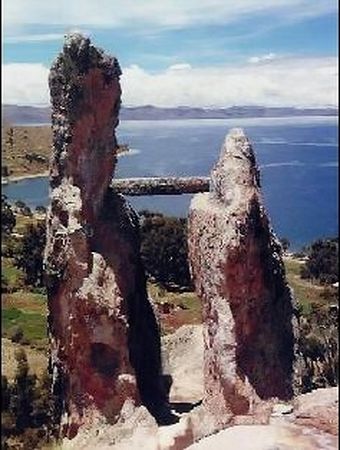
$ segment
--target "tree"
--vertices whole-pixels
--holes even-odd
[[[31,224],[27,226],[18,252],[15,256],[15,263],[17,267],[23,269],[27,283],[31,285],[39,287],[43,286],[43,255],[46,239],[46,228],[45,223],[39,223],[35,224]]]
[[[7,134],[8,136],[6,140],[6,144],[7,142],[11,148],[13,148],[14,140],[14,131],[13,127],[9,127],[7,131]]]
[[[31,416],[33,409],[34,392],[36,383],[36,375],[29,375],[29,366],[26,353],[21,347],[15,353],[15,358],[17,363],[17,367],[15,375],[15,380],[10,405],[10,409],[12,413],[16,418],[16,427],[19,433],[31,426]]]
[[[166,217],[161,214],[144,211],[140,213],[142,218],[141,223],[141,254],[147,273],[160,283],[165,285],[174,284],[180,286],[187,287],[191,286],[190,275],[187,256],[188,252],[187,243],[186,220],[180,218]]]
[[[54,424],[52,416],[53,401],[53,397],[51,393],[51,377],[46,369],[42,375],[40,379],[36,388],[34,402],[33,407],[32,422],[35,427],[39,428],[45,425],[50,425],[52,428]]]
[[[6,293],[8,290],[8,281],[4,274],[2,272],[1,277],[1,293]]]
[[[300,324],[299,351],[303,358],[302,375],[302,386],[303,392],[307,392],[313,389],[329,386],[336,386],[338,383],[338,322],[337,311],[323,304],[311,303],[311,307],[310,311],[301,317]]]
[[[319,239],[310,246],[308,250],[308,259],[305,266],[301,270],[301,278],[312,278],[326,284],[331,284],[338,281],[339,270],[338,261],[338,238],[331,239]]]
[[[14,326],[10,331],[10,338],[13,343],[19,343],[23,341],[24,337],[24,333],[21,327],[19,326]]]
[[[41,214],[46,214],[46,207],[41,205],[37,205],[35,209],[36,213]]]
[[[279,239],[284,252],[286,252],[288,250],[290,246],[290,241],[286,238],[284,237]]]
[[[2,177],[8,177],[9,175],[9,170],[7,165],[2,165],[1,169],[1,173]]]
[[[7,411],[9,407],[10,401],[10,389],[7,377],[4,375],[1,376],[2,380],[2,398],[1,402],[2,410],[3,410]]]
[[[11,234],[16,224],[16,221],[15,216],[12,210],[10,205],[7,201],[7,197],[4,195],[2,195],[2,202],[1,223],[1,227],[2,235],[6,236]]]
[[[26,353],[21,347],[15,353],[15,357],[17,365],[15,375],[14,382],[9,382],[5,376],[2,376],[2,448],[11,448],[6,439],[14,437],[16,442],[21,445],[17,448],[24,448],[28,450],[40,448],[49,441],[53,433],[57,430],[59,423],[53,415],[53,406],[56,399],[51,392],[51,377],[46,370],[39,379],[34,375],[30,375]]]
[[[21,200],[17,200],[14,204],[17,209],[22,215],[27,216],[32,216],[32,212],[30,208],[22,201]]]

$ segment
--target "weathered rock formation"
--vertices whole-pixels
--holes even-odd
[[[320,389],[311,393],[301,395],[288,402],[271,402],[265,421],[259,421],[259,417],[247,417],[254,425],[232,425],[225,430],[216,433],[216,424],[213,416],[201,405],[190,410],[188,403],[203,397],[203,357],[204,349],[201,324],[194,326],[182,326],[176,333],[162,337],[162,347],[164,358],[170,364],[167,368],[173,379],[170,396],[171,401],[177,402],[177,409],[182,408],[179,422],[169,426],[158,427],[156,422],[144,407],[132,408],[130,404],[123,408],[119,421],[115,425],[103,424],[95,424],[94,428],[81,432],[72,440],[63,442],[63,450],[91,450],[95,448],[122,450],[180,450],[188,448],[197,449],[229,449],[274,450],[333,450],[337,449],[338,411],[338,388]]]
[[[93,46],[88,39],[78,34],[67,36],[62,52],[51,67],[49,79],[52,109],[53,150],[50,165],[50,204],[47,223],[47,243],[45,253],[46,282],[48,287],[49,327],[51,346],[51,367],[53,371],[53,385],[60,401],[59,412],[62,419],[62,435],[75,436],[79,427],[91,423],[97,418],[115,422],[125,402],[143,403],[160,421],[164,412],[165,396],[161,384],[160,340],[157,322],[147,296],[145,275],[140,259],[138,225],[136,214],[122,196],[111,192],[109,186],[115,169],[117,145],[114,130],[117,125],[121,91],[119,82],[120,70],[118,62]]]
[[[235,416],[253,415],[257,405],[270,398],[289,399],[293,396],[294,376],[295,323],[292,294],[286,282],[284,268],[281,257],[281,248],[272,231],[261,200],[259,174],[252,147],[241,129],[234,129],[227,136],[222,148],[220,158],[211,174],[210,193],[195,195],[190,206],[189,219],[189,250],[192,272],[197,292],[203,303],[203,327],[205,347],[204,358],[204,375],[205,391],[203,404],[216,418],[219,427],[223,427]]]

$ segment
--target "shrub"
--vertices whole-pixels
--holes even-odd
[[[7,201],[7,197],[4,195],[2,195],[2,200],[1,223],[1,227],[2,235],[7,235],[11,234],[16,224],[16,221],[15,216],[10,205]]]
[[[20,242],[17,238],[11,235],[6,235],[6,237],[2,242],[2,247],[1,251],[3,256],[10,258],[14,257],[20,250],[21,247]]]
[[[10,340],[14,343],[21,343],[24,337],[24,333],[21,327],[19,326],[14,326],[10,331]]]
[[[2,262],[2,292],[12,293],[21,289],[25,287],[25,278],[23,272],[19,269],[13,265],[12,259],[6,259],[4,258]]]
[[[7,177],[9,176],[9,172],[8,167],[7,165],[3,165],[1,168],[1,173],[2,177]]]
[[[302,378],[303,388],[303,392],[307,392],[313,389],[329,386],[336,386],[338,383],[338,333],[337,312],[326,306],[312,304],[311,313],[301,318],[299,349],[300,353],[303,357],[304,363]]]
[[[2,410],[7,411],[9,407],[10,401],[10,388],[7,377],[4,375],[1,376],[2,380],[2,397],[1,402],[2,400],[1,406],[2,404]]]
[[[166,217],[158,213],[151,213],[147,211],[140,212],[141,218],[141,255],[148,275],[160,283],[167,286],[174,284],[178,286],[183,286],[190,287],[191,283],[187,255],[188,254],[187,241],[186,220],[180,218]]]
[[[39,223],[37,224],[31,224],[27,226],[19,248],[18,252],[15,256],[15,263],[17,267],[23,269],[25,275],[25,279],[27,283],[33,286],[41,287],[43,284],[43,254],[46,238],[46,228],[45,223]]]
[[[41,214],[46,214],[46,207],[42,206],[43,205],[38,205],[35,209],[36,213]]]
[[[283,251],[285,252],[289,249],[290,245],[290,241],[287,238],[283,237],[284,238],[280,238],[279,240],[281,244]]]
[[[15,375],[15,382],[10,404],[10,410],[16,418],[16,425],[17,431],[21,433],[23,430],[31,425],[31,415],[33,408],[34,391],[36,382],[36,375],[29,375],[29,367],[26,352],[21,348],[15,352],[15,358],[17,363],[17,367]]]
[[[310,247],[308,251],[308,259],[305,266],[301,270],[301,278],[308,278],[317,280],[322,283],[331,284],[337,281],[339,273],[338,260],[338,238],[326,239],[322,240],[320,239],[314,242]]]
[[[25,216],[31,217],[32,216],[32,212],[30,208],[24,202],[20,200],[17,200],[14,204],[15,207],[17,211],[21,214]]]
[[[5,277],[3,273],[1,275],[1,292],[4,293],[8,292],[8,281],[6,277]]]
[[[51,442],[51,438],[56,430],[57,421],[54,415],[54,397],[51,393],[51,378],[46,370],[39,380],[35,375],[29,375],[29,367],[26,354],[24,350],[21,348],[16,351],[15,356],[17,365],[14,382],[10,383],[5,376],[2,376],[2,448],[20,448],[31,449],[42,448],[47,442]],[[15,443],[15,447],[11,446]]]

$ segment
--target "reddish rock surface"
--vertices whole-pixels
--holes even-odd
[[[190,207],[189,218],[189,251],[192,274],[197,292],[203,302],[203,330],[205,347],[204,358],[204,406],[215,416],[220,428],[231,422],[232,416],[244,417],[255,414],[259,404],[274,397],[286,400],[292,398],[297,377],[295,370],[296,324],[292,294],[287,284],[281,256],[281,248],[273,233],[261,200],[259,173],[251,145],[241,129],[233,129],[227,137],[222,147],[220,158],[211,175],[211,193],[195,195]]]
[[[161,386],[160,341],[158,327],[146,291],[146,280],[140,257],[138,221],[135,213],[121,195],[110,192],[109,186],[115,168],[117,145],[113,129],[117,126],[121,91],[119,82],[120,70],[118,62],[93,46],[87,38],[74,33],[66,38],[63,50],[52,66],[49,79],[52,109],[53,151],[50,166],[51,202],[48,213],[45,258],[46,283],[48,288],[49,326],[54,390],[58,396],[63,435],[73,438],[80,426],[90,424],[98,418],[114,423],[127,399],[138,405],[141,401],[154,415],[161,414],[166,399]]]

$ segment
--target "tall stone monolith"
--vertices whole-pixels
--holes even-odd
[[[190,206],[189,219],[189,249],[191,268],[196,290],[202,301],[204,338],[204,405],[216,418],[219,427],[223,427],[234,417],[255,414],[256,405],[271,398],[286,400],[292,397],[296,379],[295,359],[296,339],[296,320],[292,293],[286,280],[280,245],[271,228],[261,197],[259,172],[250,142],[241,129],[233,129],[226,138],[219,159],[211,174],[211,187],[209,193],[195,195]]]
[[[91,44],[89,39],[79,34],[73,34],[66,37],[63,49],[52,66],[49,77],[52,113],[53,146],[50,164],[50,202],[47,221],[47,241],[44,260],[48,293],[48,317],[51,348],[51,367],[53,374],[53,388],[58,400],[58,412],[62,424],[61,434],[72,438],[80,427],[89,425],[97,419],[115,423],[126,400],[138,405],[142,403],[159,419],[162,415],[166,400],[161,385],[160,340],[158,326],[146,292],[146,279],[140,256],[138,222],[136,214],[122,196],[111,192],[109,186],[115,169],[117,145],[115,133],[120,105],[121,90],[119,80],[121,73],[118,61]]]

